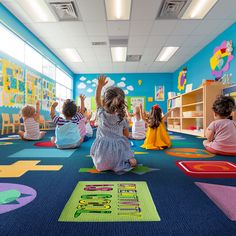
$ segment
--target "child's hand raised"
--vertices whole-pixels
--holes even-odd
[[[85,101],[86,97],[85,95],[81,94],[80,96],[80,100],[83,101]]]
[[[98,85],[99,87],[103,87],[109,82],[106,80],[106,76],[102,75],[100,75],[98,79]]]

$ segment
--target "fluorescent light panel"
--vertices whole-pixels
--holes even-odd
[[[216,3],[219,0],[192,0],[191,4],[189,6],[182,17],[182,19],[203,19],[206,15],[212,8]]]
[[[127,51],[127,47],[111,47],[111,51],[112,57],[113,62],[125,62],[126,60]]]
[[[132,0],[105,0],[106,12],[107,16],[107,20],[128,20],[130,19],[131,3]]]
[[[42,0],[18,0],[18,2],[21,7],[29,16],[34,22],[56,22],[57,20],[56,18],[50,10],[47,4]]]
[[[159,61],[164,62],[169,60],[175,53],[179,48],[180,47],[163,47],[160,53],[155,60],[155,61]]]
[[[71,48],[65,48],[60,50],[62,51],[62,52],[65,57],[72,62],[83,62],[80,56],[76,50],[77,49]]]

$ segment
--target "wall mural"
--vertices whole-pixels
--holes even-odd
[[[224,72],[228,71],[230,67],[230,63],[233,59],[234,57],[232,54],[233,51],[232,40],[230,41],[223,41],[220,46],[219,46],[214,49],[214,53],[212,57],[210,59],[210,66],[212,71],[212,75],[216,77],[217,78],[221,77],[223,73]]]
[[[102,94],[103,94],[106,89],[107,88],[111,86],[116,86],[121,88],[127,96],[131,91],[134,91],[134,87],[132,85],[128,85],[125,77],[122,77],[119,82],[116,83],[116,82],[109,77],[107,77],[108,82],[104,88],[103,87]],[[91,80],[87,79],[87,78],[83,76],[81,77],[80,78],[80,83],[79,83],[77,88],[86,90],[87,93],[91,93],[91,96],[94,96],[98,80],[95,78]]]

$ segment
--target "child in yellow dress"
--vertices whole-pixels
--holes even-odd
[[[148,127],[146,134],[146,138],[143,145],[140,147],[147,149],[156,150],[160,150],[171,147],[171,141],[167,131],[165,127],[164,120],[165,122],[166,118],[172,110],[169,110],[163,117],[162,114],[163,114],[161,109],[156,103],[151,109],[148,116],[146,116],[142,111],[141,113],[143,116],[143,121],[144,119],[147,123]]]

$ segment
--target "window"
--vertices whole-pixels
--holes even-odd
[[[42,55],[40,54],[30,46],[26,44],[25,45],[25,64],[41,73],[42,73]]]
[[[7,28],[0,24],[0,50],[4,53],[5,53],[14,58],[22,62],[24,62],[24,45],[25,45],[24,41],[20,39],[20,38],[10,31]]]
[[[60,70],[61,69],[56,68],[56,82],[61,84],[68,88],[72,89],[73,85],[72,82],[72,78],[70,78],[67,74]]]
[[[55,69],[56,69],[54,64],[53,64],[48,60],[45,58],[43,58],[42,70],[43,74],[54,80],[55,80]]]

